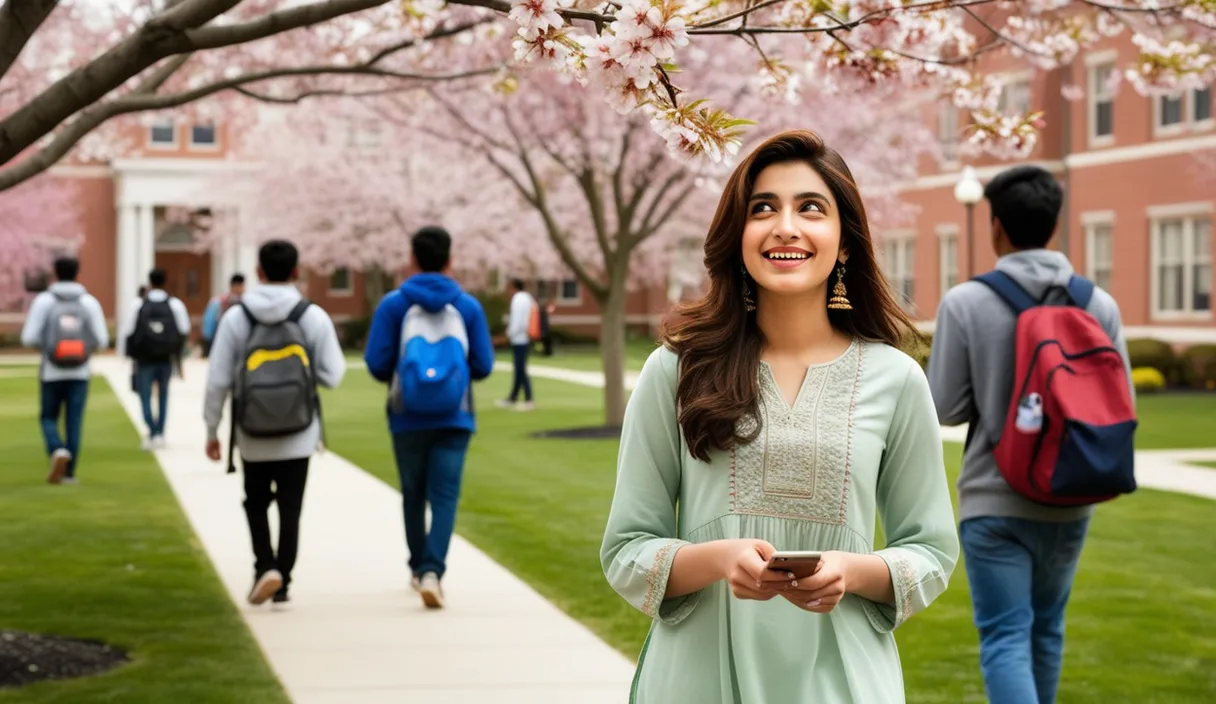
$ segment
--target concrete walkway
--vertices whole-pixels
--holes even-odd
[[[453,538],[445,587],[447,609],[427,612],[409,587],[399,492],[330,452],[313,458],[303,512],[300,556],[293,576],[292,603],[287,611],[247,605],[245,598],[252,579],[252,554],[242,504],[242,474],[225,474],[225,464],[209,462],[204,455],[205,431],[201,421],[205,367],[198,359],[186,363],[185,380],[173,379],[167,429],[168,448],[156,452],[160,465],[213,565],[292,700],[300,704],[353,704],[389,702],[536,704],[618,704],[627,699],[634,664],[458,536]],[[144,429],[137,397],[129,391],[129,365],[113,357],[97,358],[95,371],[106,376],[137,428]]]

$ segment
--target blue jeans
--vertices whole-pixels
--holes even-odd
[[[522,389],[525,399],[528,403],[533,400],[531,383],[527,373],[527,361],[531,345],[512,345],[513,357],[513,385],[509,398],[512,402],[516,401]]]
[[[74,478],[77,461],[79,456],[83,421],[89,386],[89,380],[62,380],[41,382],[40,399],[40,422],[48,456],[60,449],[67,449],[72,455],[68,463],[65,476]],[[59,419],[62,411],[65,418],[64,426],[65,443],[59,431]]]
[[[471,435],[469,431],[454,429],[436,429],[411,431],[393,434],[393,446],[402,493],[405,530],[411,571],[416,577],[432,571],[441,579],[446,570],[446,558],[454,528],[464,463]],[[429,501],[431,512],[431,522],[429,535],[426,528],[426,508]]]
[[[173,369],[172,362],[138,363],[136,371],[136,384],[141,403],[144,420],[152,437],[163,437],[167,413],[168,397],[168,391]],[[155,382],[158,392],[157,414],[153,415],[152,404],[152,386]]]
[[[973,603],[974,621],[979,632],[981,667],[990,704],[1054,704],[1062,665],[1066,607],[1090,519],[1060,523],[1034,521],[1008,517],[981,517],[966,520],[960,524],[960,536]]]

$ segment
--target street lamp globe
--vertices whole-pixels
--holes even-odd
[[[964,169],[959,180],[954,189],[954,197],[960,203],[966,206],[974,205],[982,199],[984,190],[983,186],[977,177],[973,167],[967,165]]]

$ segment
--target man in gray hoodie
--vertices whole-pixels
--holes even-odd
[[[40,422],[50,462],[49,483],[76,483],[76,468],[79,456],[82,428],[91,371],[88,361],[76,366],[60,366],[52,361],[53,353],[48,347],[53,341],[48,339],[53,327],[52,314],[73,319],[72,326],[83,323],[79,333],[91,351],[108,347],[109,337],[105,317],[99,302],[76,280],[79,270],[78,259],[65,257],[54,261],[56,282],[35,297],[28,311],[21,335],[22,346],[42,349],[43,357],[40,367]],[[59,431],[59,418],[62,412],[65,417],[65,431],[62,437]]]
[[[275,603],[288,602],[288,589],[298,549],[299,522],[310,457],[317,451],[322,437],[319,405],[304,430],[274,437],[252,437],[236,427],[235,442],[240,451],[244,473],[245,507],[255,557],[253,586],[248,597],[251,604],[260,604],[272,597]],[[277,239],[266,243],[260,248],[258,275],[263,284],[246,292],[240,303],[225,313],[218,326],[210,355],[204,412],[207,434],[206,455],[215,462],[222,458],[218,432],[226,401],[236,385],[238,368],[246,365],[246,344],[253,330],[252,320],[267,327],[289,320],[303,297],[292,284],[298,277],[298,251],[291,243]],[[297,318],[311,370],[318,384],[332,389],[343,379],[347,365],[331,319],[321,307],[309,304]],[[268,511],[271,501],[278,503],[280,529],[277,552],[271,544]],[[251,356],[248,365],[255,366]]]
[[[945,425],[970,424],[958,486],[960,534],[973,602],[974,620],[980,634],[980,660],[990,704],[1049,704],[1055,701],[1062,661],[1065,610],[1093,506],[1061,508],[1038,505],[1014,491],[1003,478],[992,455],[1009,407],[1015,373],[1015,315],[997,294],[981,282],[967,281],[945,293],[938,309],[928,376],[940,422]],[[1056,228],[1064,194],[1051,174],[1036,166],[1018,166],[998,174],[984,189],[992,215],[993,245],[998,256],[996,269],[1010,276],[1037,300],[1067,284],[1074,271],[1066,255],[1046,248]],[[1086,311],[1098,321],[1122,356],[1131,379],[1119,308],[1110,294],[1096,287]]]

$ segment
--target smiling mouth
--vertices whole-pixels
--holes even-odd
[[[763,254],[766,259],[782,261],[797,260],[805,260],[811,258],[812,255],[808,252],[800,250],[796,251],[785,250],[787,251],[770,251]]]

